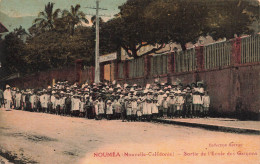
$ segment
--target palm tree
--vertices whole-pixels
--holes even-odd
[[[86,19],[86,15],[81,11],[79,11],[80,7],[80,6],[78,3],[75,7],[73,6],[72,5],[70,11],[66,10],[63,11],[62,17],[64,17],[68,25],[70,30],[70,34],[73,35],[74,33],[75,27],[77,24],[81,24],[82,26],[82,22],[87,23],[88,25],[89,21]]]
[[[19,37],[23,35],[27,35],[28,34],[25,29],[21,26],[19,28],[15,28],[13,32],[15,35]]]
[[[37,28],[38,27],[41,29],[49,31],[47,30],[53,30],[54,28],[54,23],[55,21],[58,17],[58,15],[60,11],[60,9],[56,9],[55,12],[53,9],[54,3],[50,3],[50,1],[45,7],[44,11],[41,11],[38,15],[38,19],[37,17],[34,21],[34,25],[35,23]]]

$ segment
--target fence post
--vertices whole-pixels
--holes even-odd
[[[232,40],[232,46],[231,61],[231,65],[237,65],[241,64],[241,38],[239,37],[240,38],[236,38]]]
[[[174,53],[169,53],[168,56],[168,74],[170,74],[174,72]]]
[[[126,61],[125,59],[124,64],[124,75],[125,79],[129,78],[129,61]]]
[[[144,57],[144,66],[145,64],[144,73],[144,77],[147,78],[150,76],[150,72],[151,68],[150,69],[151,65],[151,56],[147,55],[145,56]]]
[[[197,71],[201,71],[204,70],[204,57],[203,52],[204,46],[199,46],[195,48],[196,52],[197,64]]]
[[[113,64],[114,62],[114,80],[117,80],[118,78],[118,61],[114,61]]]

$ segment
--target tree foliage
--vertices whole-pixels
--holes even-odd
[[[105,23],[100,17],[100,54],[104,54],[117,51],[122,47],[130,57],[136,58],[143,55],[147,55],[158,51],[164,47],[166,43],[179,43],[184,51],[186,49],[185,45],[189,42],[195,43],[200,36],[211,35],[214,39],[225,38],[233,38],[235,33],[239,36],[245,34],[251,34],[254,32],[251,28],[252,23],[259,21],[259,2],[256,0],[249,1],[245,0],[216,0],[212,1],[206,0],[129,0],[119,7],[120,11],[115,17]],[[71,6],[70,10],[54,9],[54,3],[49,2],[39,14],[39,16],[28,30],[29,34],[21,27],[8,34],[2,42],[6,56],[6,61],[3,65],[13,72],[22,72],[26,73],[74,65],[75,60],[82,59],[86,65],[94,65],[95,43],[95,15],[90,19],[94,26],[81,26],[85,23],[89,23],[84,13],[80,11],[80,5]],[[154,45],[153,49],[140,55],[137,55],[138,50],[147,45]],[[27,41],[24,40],[24,35],[26,35]]]
[[[71,6],[71,11],[64,10],[60,15],[61,10],[59,9],[54,10],[54,3],[49,3],[45,6],[44,11],[39,13],[39,17],[35,19],[34,23],[28,30],[30,34],[27,34],[25,30],[21,27],[16,29],[5,37],[4,43],[6,58],[6,66],[13,72],[18,72],[25,73],[41,71],[49,69],[60,68],[68,66],[73,66],[77,59],[83,59],[84,65],[93,65],[94,61],[94,48],[95,38],[93,27],[83,27],[81,22],[88,23],[83,12],[79,11],[81,5]],[[26,41],[22,39],[25,34],[27,38]]]
[[[135,0],[128,0],[126,3],[119,7],[120,11],[117,15],[118,17],[108,22],[108,26],[112,28],[112,34],[114,43],[119,44],[128,54],[128,56],[136,58],[137,56],[137,51],[142,47],[148,44],[151,45],[159,44],[160,46],[140,55],[146,55],[158,51],[167,43],[174,42],[181,44],[182,50],[186,49],[186,43],[190,42],[195,43],[200,36],[210,35],[215,39],[226,37],[227,39],[232,38],[235,34],[239,35],[244,34],[251,34],[250,25],[255,21],[259,19],[259,3],[255,0],[250,1],[244,0],[229,0],[225,1],[221,0],[212,1],[202,0],[141,0],[143,1]]]
[[[25,34],[26,34],[25,29],[24,29],[21,27],[14,29],[14,31],[6,35],[5,38],[2,43],[4,48],[3,52],[5,55],[5,59],[3,63],[3,67],[7,69],[6,71],[11,72],[17,72],[26,71],[26,62],[24,61],[25,51],[24,52],[25,43],[22,41],[21,36]]]
[[[42,11],[38,14],[38,18],[35,19],[34,22],[36,26],[39,30],[45,30],[43,31],[53,30],[55,28],[54,23],[56,19],[57,19],[59,15],[60,9],[56,9],[54,12],[53,6],[54,8],[54,3],[50,3],[50,1],[45,7],[44,11]]]
[[[73,6],[72,5],[70,11],[66,10],[64,10],[62,16],[65,19],[63,19],[67,24],[69,28],[71,36],[72,35],[74,35],[74,31],[75,27],[77,24],[81,24],[83,22],[87,24],[90,22],[86,19],[86,18],[85,14],[81,11],[79,11],[80,7],[80,6],[78,3],[75,7]]]

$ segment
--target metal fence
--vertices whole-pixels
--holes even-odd
[[[140,77],[144,76],[144,66],[145,66],[144,62],[144,58],[142,58],[144,57],[132,60],[129,61],[129,77],[132,78],[136,77]]]
[[[204,59],[204,63],[205,69],[209,69],[221,67],[230,65],[230,59],[232,51],[232,42],[230,41],[224,41],[226,42],[221,42],[208,45],[204,46],[204,52],[203,50]]]
[[[176,53],[175,56],[175,61],[174,59],[175,65],[174,63],[175,67],[175,72],[185,72],[192,71],[196,70],[196,55],[195,48],[190,48],[192,49],[189,49],[185,51],[181,51]]]
[[[151,57],[151,75],[160,75],[167,74],[168,70],[168,55],[166,54],[162,54],[164,55],[160,55]]]
[[[168,73],[173,72],[177,73],[184,72],[189,72],[199,70],[206,70],[220,68],[227,66],[229,66],[234,63],[240,64],[260,62],[260,35],[258,34],[253,36],[243,37],[222,42],[218,42],[202,46],[203,47],[187,49],[186,51],[180,51],[175,53],[171,52],[164,54],[158,54],[151,56],[149,63],[145,64],[144,61],[144,57],[128,61],[129,63],[129,71],[128,68],[126,73],[124,67],[125,62],[120,62],[118,65],[118,78],[123,80],[126,76],[130,78],[141,77],[145,76],[145,70],[149,70],[151,76],[165,75]],[[236,61],[230,61],[234,59]],[[145,68],[150,67],[147,69]]]
[[[247,63],[260,62],[260,36],[259,34],[248,37],[245,37],[241,38],[241,62],[242,64]]]

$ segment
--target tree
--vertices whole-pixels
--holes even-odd
[[[220,0],[216,1],[215,1],[210,5],[206,5],[210,8],[208,15],[206,25],[207,30],[208,34],[212,36],[215,39],[223,38],[224,37],[228,39],[233,38],[235,33],[238,37],[239,36],[243,34],[251,34],[255,31],[251,27],[252,23],[259,20],[259,2],[256,0],[249,1],[243,0],[235,0],[223,1],[219,2]]]
[[[225,37],[230,38],[234,36],[234,34],[249,34],[253,31],[248,26],[258,19],[259,15],[257,11],[259,6],[252,3],[252,1],[242,0],[227,0],[229,1],[218,0],[211,2],[204,0],[142,0],[144,1],[136,0],[128,0],[126,3],[119,7],[120,11],[115,19],[108,22],[104,26],[104,28],[108,28],[112,37],[115,44],[119,44],[127,53],[131,57],[138,58],[137,51],[147,45],[160,45],[147,52],[139,56],[146,55],[156,52],[164,47],[164,45],[171,42],[179,43],[184,51],[186,48],[185,44],[191,42],[193,43],[197,42],[198,38],[201,36],[211,35],[216,39]]]
[[[50,3],[50,1],[45,7],[44,11],[41,11],[38,15],[38,19],[37,17],[34,21],[34,23],[39,30],[45,30],[43,31],[53,30],[54,28],[54,23],[56,19],[57,19],[59,15],[60,9],[56,9],[54,12],[53,6],[54,8],[54,3]]]
[[[5,62],[3,63],[3,67],[7,69],[7,71],[11,73],[20,72],[25,72],[26,70],[26,63],[24,59],[25,52],[24,50],[25,44],[20,38],[20,36],[24,34],[25,30],[21,27],[19,28],[17,28],[12,32],[6,35],[3,41],[4,52],[5,56]]]
[[[147,25],[151,23],[151,32],[153,31],[157,33],[159,37],[164,37],[166,41],[171,42],[175,42],[181,44],[182,50],[186,50],[186,43],[190,42],[195,43],[200,36],[206,35],[205,26],[207,18],[208,9],[205,3],[200,3],[203,1],[185,0],[170,0],[166,1],[162,0],[156,0],[151,3],[145,10],[145,17],[147,21]]]
[[[71,36],[72,35],[74,35],[75,26],[78,24],[82,24],[82,20],[83,22],[88,24],[89,22],[86,17],[84,13],[81,11],[79,11],[80,7],[80,6],[78,3],[75,7],[73,6],[72,5],[70,11],[66,10],[63,11],[62,17],[65,18],[65,22],[66,21],[70,31]]]
[[[21,26],[19,28],[15,28],[13,32],[12,32],[15,36],[20,37],[23,35],[28,35],[28,34],[25,29]]]
[[[120,11],[118,15],[119,17],[111,21],[110,24],[114,23],[118,26],[115,31],[113,30],[116,34],[114,35],[119,34],[116,38],[117,43],[119,43],[122,48],[127,52],[128,56],[136,58],[140,56],[137,55],[138,50],[140,50],[143,46],[150,45],[155,45],[156,43],[161,44],[158,48],[154,48],[148,52],[142,55],[144,55],[149,54],[157,51],[163,48],[165,44],[163,42],[165,41],[163,37],[158,37],[155,33],[151,35],[149,27],[151,27],[152,26],[148,25],[144,16],[145,12],[145,8],[151,4],[153,0],[145,0],[141,1],[135,0],[128,0],[126,3],[119,7]],[[153,22],[148,22],[151,23]]]
[[[30,35],[25,42],[21,41],[24,39],[23,35],[29,36],[22,27],[16,29],[5,37],[3,41],[4,53],[2,54],[6,54],[5,60],[6,62],[2,63],[4,68],[9,68],[12,74],[14,72],[29,73],[47,70],[50,69],[74,66],[76,59],[82,59],[85,65],[94,65],[95,35],[93,27],[76,26],[80,22],[76,23],[78,20],[82,20],[83,14],[79,10],[79,5],[72,7],[71,11],[73,15],[68,14],[66,17],[58,17],[59,9],[53,12],[53,3],[48,3],[45,7],[45,11],[38,14],[45,17],[35,19],[36,23],[29,28]],[[72,25],[67,23],[73,23],[73,35],[71,35],[71,29]],[[70,19],[72,15],[74,19]]]
[[[75,61],[78,59],[82,59],[86,65],[92,65],[94,61],[94,37],[91,27],[86,27],[78,26],[75,30],[73,37],[68,33],[62,33],[59,31],[54,30],[39,34],[31,38],[27,41],[26,48],[26,59],[27,63],[31,66],[33,70],[40,70],[38,71],[49,69],[58,68],[62,68],[68,66],[73,66]]]

